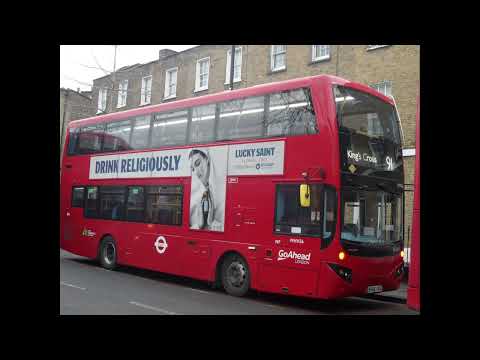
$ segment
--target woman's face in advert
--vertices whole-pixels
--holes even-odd
[[[206,185],[208,181],[209,171],[209,167],[207,159],[206,159],[201,155],[197,153],[192,156],[191,162],[192,170],[202,182],[205,186]]]

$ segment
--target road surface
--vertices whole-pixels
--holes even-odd
[[[122,267],[114,271],[105,270],[91,260],[60,250],[60,315],[67,315],[193,315],[333,315],[376,314],[399,315],[414,315],[418,313],[409,309],[403,304],[394,303],[355,297],[332,301],[325,301],[261,293],[252,291],[245,297],[239,298],[227,295],[222,289],[214,290],[205,282],[144,270]]]

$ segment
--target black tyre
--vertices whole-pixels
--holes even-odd
[[[226,292],[231,295],[236,296],[244,296],[248,292],[250,285],[250,275],[249,271],[248,266],[245,261],[241,256],[237,255],[229,255],[224,261],[222,265],[221,272],[221,278],[222,284]]]
[[[102,240],[99,251],[99,258],[101,266],[109,270],[114,270],[117,266],[117,251],[115,242],[112,237],[107,236]]]

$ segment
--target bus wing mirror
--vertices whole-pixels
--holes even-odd
[[[310,186],[307,184],[301,184],[300,187],[300,206],[303,207],[310,207]]]

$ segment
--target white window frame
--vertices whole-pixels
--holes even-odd
[[[242,47],[236,47],[235,50],[235,54],[239,50],[240,53],[239,58],[240,67],[238,72],[236,73],[235,72],[235,67],[239,65],[234,61],[234,77],[233,81],[234,83],[239,82],[241,81],[242,63]],[[227,56],[226,71],[225,85],[231,84],[230,83],[230,78],[231,58],[231,50],[230,48],[227,52]],[[237,75],[237,77],[235,77],[235,75]]]
[[[366,50],[368,51],[377,49],[389,46],[391,45],[367,45],[367,49]]]
[[[369,86],[379,92],[388,97],[393,97],[393,82],[390,80],[384,80],[382,81],[377,83],[371,84]],[[387,84],[389,84],[390,88],[390,94],[386,94],[386,91],[383,91],[382,92],[382,87],[386,90],[387,88]]]
[[[140,105],[144,105],[152,103],[151,102],[151,94],[152,82],[153,78],[152,75],[147,75],[149,76],[142,77],[141,94]],[[150,79],[149,86],[147,89],[146,85],[146,79]],[[145,99],[146,96],[146,101]]]
[[[206,90],[208,89],[209,77],[210,71],[209,73],[210,67],[210,57],[206,57],[197,60],[196,67],[195,87],[195,92]],[[206,61],[208,60],[208,63],[207,70],[208,68],[206,85],[202,87],[200,87],[200,63]]]
[[[128,79],[124,79],[126,80],[122,80],[119,84],[119,88],[117,102],[117,108],[120,108],[126,106],[128,93]],[[123,100],[124,98],[124,102]]]
[[[176,92],[178,80],[178,67],[172,67],[174,68],[167,69],[165,73],[165,81],[164,96],[164,100],[167,99],[175,98],[176,96]],[[169,93],[170,84],[171,74],[174,70],[176,72],[176,76],[175,89],[173,94]]]
[[[280,45],[272,45],[271,48],[271,71],[273,72],[280,71],[286,69],[286,53],[287,51],[286,46],[285,44],[285,49],[283,52],[274,54],[274,52],[275,46],[279,46]],[[274,68],[274,55],[284,54],[285,59],[284,63],[285,64],[281,67]]]
[[[312,45],[312,62],[313,62],[330,59],[330,49],[331,51],[330,45]],[[316,57],[315,56],[316,50],[315,52],[316,47],[326,47],[327,51],[327,55]]]
[[[97,107],[97,114],[101,113],[106,111],[107,99],[108,92],[106,88],[100,88],[99,91]]]

